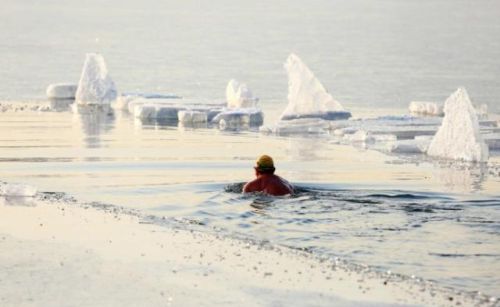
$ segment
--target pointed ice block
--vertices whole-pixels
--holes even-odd
[[[489,153],[488,148],[480,134],[480,130],[476,113],[465,89],[460,88],[446,100],[444,107],[444,116],[442,124],[432,140],[427,152],[428,155],[433,156],[451,159],[475,162],[487,161]]]
[[[117,93],[115,85],[108,73],[104,59],[100,54],[90,53],[86,55],[86,59],[83,68],[77,90],[75,102],[80,105],[92,105],[109,104],[116,99]]]
[[[285,68],[288,74],[288,106],[282,114],[280,119],[285,119],[289,117],[314,114],[325,114],[329,112],[343,112],[344,110],[341,104],[330,95],[308,67],[304,64],[298,56],[294,54],[290,54],[285,64]]]
[[[228,82],[226,89],[226,93],[227,107],[232,109],[239,108],[252,108],[256,107],[256,104],[259,98],[254,97],[252,93],[245,83],[240,83],[233,79]]]

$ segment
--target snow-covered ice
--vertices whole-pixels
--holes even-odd
[[[343,106],[331,96],[309,68],[304,64],[298,56],[292,53],[287,59],[284,66],[288,75],[288,105],[282,113],[278,121],[273,126],[263,127],[259,130],[264,133],[291,134],[324,134],[329,132],[330,128],[328,121],[345,120],[351,117],[351,113],[344,110]]]
[[[443,119],[442,124],[430,144],[427,153],[428,155],[433,156],[457,160],[472,161],[482,162],[488,160],[488,148],[481,135],[476,112],[465,89],[460,88],[445,101],[444,110],[445,115]]]
[[[115,85],[108,72],[103,56],[99,54],[89,53],[86,56],[76,94],[75,102],[80,105],[96,105],[109,104],[116,99],[117,93]]]
[[[257,106],[258,98],[254,97],[251,91],[245,83],[240,83],[236,80],[233,79],[228,82],[226,89],[226,93],[227,107],[231,109],[236,108],[254,108]]]
[[[334,112],[349,113],[344,110],[342,105],[331,96],[309,68],[304,64],[298,56],[294,54],[290,54],[285,64],[285,68],[288,74],[288,105],[279,119],[284,119],[302,117],[311,117],[311,115],[323,115],[329,112]]]

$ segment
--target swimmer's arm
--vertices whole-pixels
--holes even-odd
[[[248,193],[260,191],[259,186],[259,182],[256,180],[249,182],[243,187],[243,193]]]

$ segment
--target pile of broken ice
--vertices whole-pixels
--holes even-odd
[[[52,84],[46,90],[53,110],[71,103],[74,111],[80,113],[99,111],[110,112],[110,104],[116,110],[128,111],[140,121],[198,127],[216,126],[222,129],[236,130],[260,126],[260,132],[283,135],[304,134],[329,134],[333,142],[353,144],[386,152],[402,154],[424,154],[440,158],[480,162],[488,160],[488,150],[500,150],[500,129],[497,121],[488,119],[487,106],[473,106],[465,89],[459,89],[446,100],[443,108],[439,103],[414,101],[410,103],[409,109],[412,116],[385,116],[376,118],[351,120],[351,112],[346,111],[340,103],[331,96],[310,69],[295,54],[291,54],[284,65],[288,76],[288,104],[276,123],[263,128],[264,116],[258,105],[258,101],[246,84],[231,79],[226,88],[226,102],[182,98],[173,94],[125,93],[118,97],[115,85],[109,74],[102,55],[91,53],[87,54],[78,85],[67,83]]]
[[[222,130],[232,130],[251,127],[258,127],[262,125],[264,120],[264,116],[262,111],[258,106],[258,98],[254,96],[245,83],[240,83],[234,79],[229,81],[226,90],[226,95],[227,107],[223,108],[220,113],[215,116],[211,121],[212,123],[217,125]]]
[[[154,121],[177,124],[177,122],[181,122],[185,124],[205,122],[206,123],[213,119],[222,110],[223,104],[206,101],[187,99],[180,99],[170,98],[162,99],[158,98],[154,99],[142,98],[137,98],[128,103],[128,111],[135,116],[134,117],[144,121]]]
[[[444,118],[434,117],[388,116],[371,119],[344,121],[340,121],[330,124],[330,129],[337,141],[342,143],[361,144],[366,147],[394,153],[415,154],[424,154],[440,158],[476,162],[483,162],[488,160],[488,147],[492,150],[500,150],[500,130],[495,121],[485,120],[479,121],[474,108],[465,89],[460,88],[447,99],[444,105]]]
[[[222,129],[232,129],[230,130],[260,126],[263,122],[263,111],[257,107],[258,98],[254,97],[249,89],[245,84],[241,84],[234,80],[230,80],[226,90],[226,104],[222,103],[197,99],[186,99],[175,97],[148,97],[140,96],[129,99],[126,103],[128,111],[137,118],[143,121],[153,121],[176,124],[179,123],[185,126],[200,126],[200,124],[213,124]]]

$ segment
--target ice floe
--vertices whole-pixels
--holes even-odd
[[[455,92],[445,101],[444,111],[445,115],[442,124],[430,144],[427,153],[430,156],[459,160],[480,162],[488,160],[488,147],[484,141],[480,133],[480,129],[476,113],[465,89],[460,88]]]
[[[211,122],[218,125],[221,130],[234,130],[253,127],[258,127],[263,124],[264,116],[262,110],[255,108],[242,108],[240,109],[225,109],[214,117]]]

